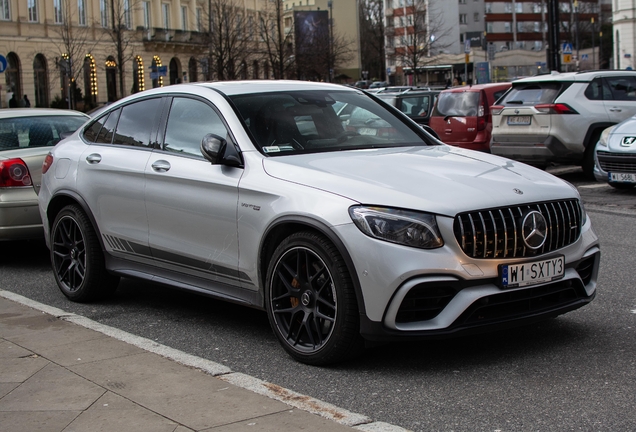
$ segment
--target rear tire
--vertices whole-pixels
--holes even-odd
[[[271,327],[284,349],[295,359],[303,363],[314,365],[323,365],[336,363],[352,357],[362,351],[364,343],[359,330],[359,319],[357,301],[350,275],[342,257],[335,247],[325,238],[317,234],[309,232],[300,232],[291,235],[281,242],[274,252],[268,267],[265,292],[266,307]]]
[[[583,173],[586,179],[591,180],[596,180],[594,175],[595,155],[595,148],[598,141],[600,139],[601,131],[595,131],[592,135],[590,140],[585,150],[585,151],[582,163],[582,167]]]
[[[51,228],[51,246],[50,255],[56,281],[63,294],[69,299],[76,302],[87,302],[107,297],[115,291],[119,282],[119,277],[111,275],[106,271],[104,256],[94,228],[85,213],[76,205],[70,205],[63,208],[57,215]]]

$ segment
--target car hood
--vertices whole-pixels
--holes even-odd
[[[612,152],[623,153],[629,153],[636,154],[636,117],[633,117],[620,123],[613,128],[610,134],[608,141],[609,150]],[[624,138],[634,138],[632,144],[628,145],[623,145],[622,143]]]
[[[557,199],[579,197],[573,186],[545,172],[521,163],[488,154],[446,146],[357,150],[277,157],[263,159],[264,169],[270,176],[337,194],[363,204],[413,209],[451,216],[463,211],[489,208]]]

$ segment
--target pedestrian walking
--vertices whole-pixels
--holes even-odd
[[[14,92],[10,100],[9,101],[9,107],[12,108],[16,108],[19,106],[16,97],[15,93]]]
[[[26,94],[24,96],[24,107],[28,107],[27,108],[31,106],[31,104]]]

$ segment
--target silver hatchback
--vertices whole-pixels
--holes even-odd
[[[360,90],[329,84],[283,81],[243,81],[178,85],[146,91],[117,102],[51,151],[45,163],[40,205],[56,281],[63,294],[73,301],[91,301],[113,293],[121,276],[149,280],[266,310],[274,333],[287,352],[299,361],[314,364],[336,363],[360,352],[366,340],[419,339],[479,331],[552,317],[582,306],[594,299],[600,254],[598,242],[575,188],[543,171],[499,157],[442,145],[403,114]],[[352,124],[351,111],[341,107],[352,107],[372,120],[363,128]]]

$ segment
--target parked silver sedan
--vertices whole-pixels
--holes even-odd
[[[53,109],[31,109],[19,108],[0,110],[0,240],[13,240],[43,238],[42,224],[38,208],[37,195],[40,185],[42,164],[51,147],[60,140],[60,135],[77,130],[89,117],[81,112]]]
[[[594,176],[599,181],[607,182],[611,186],[618,189],[630,189],[636,186],[636,116],[627,119],[618,124],[605,129],[601,135],[599,140],[595,148],[595,159]]]
[[[595,297],[600,253],[598,242],[575,187],[542,171],[514,161],[440,144],[408,117],[360,90],[336,85],[293,81],[241,81],[177,85],[146,91],[117,102],[51,151],[47,158],[39,200],[56,281],[63,294],[73,301],[91,301],[113,293],[121,276],[139,278],[266,310],[275,336],[293,358],[311,365],[339,362],[360,352],[366,340],[418,339],[480,331],[541,320],[584,306]],[[355,107],[382,124],[381,133],[369,134],[352,124],[350,114],[337,114],[343,106]]]

